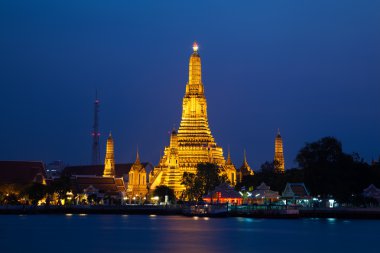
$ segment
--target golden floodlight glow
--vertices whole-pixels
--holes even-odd
[[[207,105],[202,78],[202,73],[201,58],[197,51],[199,49],[198,44],[194,41],[193,46],[194,51],[190,56],[188,68],[188,81],[185,88],[185,94],[182,101],[182,115],[180,124],[178,129],[173,128],[171,132],[169,146],[165,147],[164,151],[159,163],[149,175],[150,185],[150,189],[154,189],[160,185],[165,185],[174,190],[175,196],[180,197],[185,189],[185,187],[182,183],[182,177],[185,172],[195,174],[199,163],[205,163],[207,162],[216,164],[222,168],[222,173],[226,175],[231,183],[234,185],[236,181],[236,170],[231,161],[227,165],[223,153],[223,149],[217,145],[209,127],[207,109]]]
[[[199,48],[198,44],[196,43],[198,42],[194,42],[193,44],[193,48],[194,52],[197,52]]]

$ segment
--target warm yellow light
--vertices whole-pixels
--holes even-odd
[[[198,45],[195,41],[193,44],[193,48],[194,52],[197,52],[199,47],[198,46]]]

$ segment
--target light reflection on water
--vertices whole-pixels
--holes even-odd
[[[105,252],[109,253],[130,252],[179,252],[183,253],[194,252],[315,252],[340,252],[345,248],[345,252],[353,252],[362,251],[365,244],[365,252],[378,252],[376,243],[380,238],[378,232],[380,228],[380,221],[324,219],[264,219],[242,218],[209,218],[173,216],[113,215],[73,215],[69,216],[59,215],[43,216],[45,215],[15,216],[0,216],[0,252],[36,252],[44,249],[54,249],[54,252]]]

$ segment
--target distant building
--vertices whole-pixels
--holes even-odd
[[[299,205],[308,206],[311,204],[310,201],[311,197],[304,183],[287,183],[285,188],[282,194],[282,199],[284,199],[287,205],[288,204],[292,204]]]
[[[62,172],[65,167],[64,161],[58,160],[56,161],[51,162],[46,165],[46,173],[48,178],[56,178],[60,177]]]
[[[115,168],[114,149],[114,144],[113,139],[111,133],[110,133],[108,138],[107,140],[106,149],[106,153],[104,167],[103,177],[115,177]]]
[[[46,184],[46,177],[47,179],[45,168],[43,162],[33,161],[0,161],[0,186],[11,185],[22,187],[32,183],[37,183]]]
[[[270,186],[267,186],[263,181],[255,190],[251,192],[251,196],[249,198],[252,203],[259,204],[267,204],[271,203],[276,202],[279,200],[280,196],[278,192],[270,190]]]
[[[240,205],[242,204],[243,198],[234,188],[229,185],[225,183],[224,183],[214,188],[216,189],[212,191],[203,197],[203,199],[206,203],[215,204],[224,204],[226,203]]]
[[[373,184],[371,184],[365,189],[364,189],[362,194],[364,197],[376,199],[379,204],[380,202],[380,189],[378,188]]]
[[[135,163],[131,166],[129,173],[128,186],[127,193],[128,197],[140,201],[147,196],[148,192],[147,177],[147,172],[145,167],[140,161],[139,153],[137,152]]]
[[[103,204],[122,204],[126,195],[126,187],[122,178],[108,177],[85,176],[76,175],[72,177],[73,192],[77,195],[77,202],[78,204],[82,202],[82,200],[87,200],[91,195],[95,195]]]
[[[279,128],[275,139],[275,148],[274,161],[276,162],[275,165],[275,171],[280,173],[284,173],[285,171],[285,164],[283,150],[283,143],[282,138],[280,134],[280,131]]]
[[[146,171],[150,171],[153,167],[150,163],[141,163],[138,158],[138,164],[115,164],[114,153],[114,143],[111,133],[107,140],[106,152],[104,165],[69,166],[65,168],[62,174],[72,179],[74,193],[78,194],[77,203],[87,199],[90,195],[94,195],[104,203],[122,203],[132,197],[131,191],[141,196],[147,194],[147,175]],[[137,165],[140,169],[140,176],[142,180],[137,183],[136,186],[140,187],[136,190],[133,183],[133,172],[131,175],[131,171],[136,171]],[[141,187],[145,191],[138,191]],[[130,177],[132,174],[132,180],[130,183]]]
[[[229,179],[231,185],[234,186],[236,185],[238,178],[237,179],[237,174],[238,174],[235,166],[232,162],[230,152],[229,148],[226,162],[223,168],[223,172],[226,174],[228,179]]]
[[[237,172],[238,176],[238,181],[241,182],[244,176],[250,176],[254,175],[254,172],[249,165],[247,161],[246,152],[244,149],[244,156],[243,163],[240,168],[239,168]]]

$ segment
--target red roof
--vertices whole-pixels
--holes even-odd
[[[0,184],[18,184],[22,185],[29,184],[33,182],[38,182],[44,178],[46,178],[46,174],[43,162],[33,161],[0,161]]]

